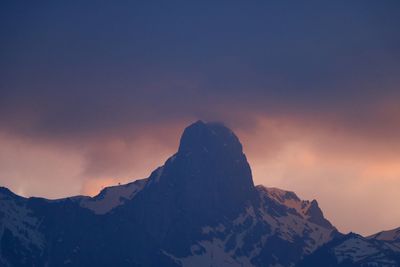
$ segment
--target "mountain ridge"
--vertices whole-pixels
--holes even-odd
[[[198,121],[184,129],[177,153],[167,159],[164,165],[154,170],[149,177],[126,184],[105,188],[95,197],[78,196],[54,200],[39,198],[20,198],[7,189],[0,190],[0,266],[189,266],[293,266],[328,242],[342,236],[324,216],[316,201],[302,201],[294,192],[254,185],[250,168],[239,140],[231,130],[220,124]]]

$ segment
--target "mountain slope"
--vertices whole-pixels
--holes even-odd
[[[79,201],[80,206],[91,210],[97,214],[105,214],[117,207],[124,204],[127,201],[133,199],[135,195],[143,189],[147,182],[147,179],[142,179],[123,185],[117,186],[107,187],[101,191],[98,195],[93,198],[87,197],[83,197],[77,198],[78,203]]]
[[[255,204],[249,204],[235,219],[223,221],[215,225],[202,227],[203,237],[191,245],[191,253],[183,258],[172,257],[185,266],[273,266],[291,266],[304,255],[309,253],[335,236],[337,232],[332,228],[328,228],[308,221],[305,215],[296,211],[292,207],[283,205],[269,196],[271,189],[260,186],[256,187],[260,201]]]
[[[51,201],[40,198],[22,198],[5,189],[0,190],[0,242],[0,266],[291,266],[323,244],[339,234],[336,230],[324,217],[316,201],[302,201],[292,192],[260,186],[254,186],[250,168],[239,141],[232,131],[220,124],[197,121],[184,130],[177,153],[168,159],[163,166],[158,168],[147,178],[129,184],[106,188],[95,198],[80,196]]]
[[[297,265],[299,267],[319,266],[356,267],[376,266],[383,267],[396,267],[400,266],[400,246],[394,243],[377,239],[378,238],[366,238],[351,232],[350,234],[336,238],[315,251],[315,252],[308,256]]]
[[[400,244],[400,227],[398,227],[398,228],[390,230],[384,231],[382,231],[366,238],[370,239],[374,239],[391,242]]]

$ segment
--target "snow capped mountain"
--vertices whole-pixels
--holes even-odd
[[[202,226],[202,237],[192,244],[190,254],[180,258],[167,253],[172,258],[184,266],[292,266],[304,255],[308,254],[337,235],[336,230],[332,227],[327,227],[309,221],[303,213],[283,204],[280,200],[270,197],[270,193],[278,190],[266,188],[262,186],[256,186],[259,202],[247,205],[243,211],[233,220],[225,220],[213,226]],[[299,199],[291,192],[280,190],[283,194],[293,195],[299,203],[290,203],[295,205],[308,202]]]
[[[318,249],[312,254],[306,257],[302,262],[298,264],[298,267],[313,266],[348,266],[361,267],[368,266],[391,267],[396,267],[400,266],[400,246],[397,244],[373,238],[366,238],[356,234],[352,233],[350,234],[336,238],[325,245]]]
[[[38,230],[41,223],[40,219],[34,216],[32,211],[26,204],[26,199],[18,196],[14,194],[6,188],[0,188],[0,231],[1,243],[0,266],[16,266],[14,258],[25,258],[26,261],[34,263],[40,263],[39,256],[44,250],[46,243],[44,235]]]
[[[382,241],[396,242],[400,243],[400,227],[398,228],[386,231],[382,231],[373,235],[372,235],[367,238],[371,239],[384,240]]]
[[[298,214],[312,222],[321,225],[325,226],[327,228],[331,228],[333,227],[328,220],[324,219],[322,212],[319,208],[316,200],[311,201],[306,201],[300,200],[294,192],[284,190],[275,188],[265,188],[265,191],[269,197],[275,200],[283,205],[292,209]]]
[[[306,213],[310,206],[311,205],[309,201],[304,201],[300,200],[294,192],[286,191],[281,189],[275,188],[269,188],[263,187],[263,189],[268,196],[272,199],[288,207],[293,209],[299,214],[304,217],[307,217]]]
[[[185,129],[177,152],[147,178],[124,185],[107,187],[94,198],[82,196],[53,200],[38,198],[22,198],[5,189],[0,189],[0,266],[198,266],[295,266],[303,257],[311,254],[326,243],[330,243],[342,236],[324,216],[316,201],[306,201],[299,199],[295,193],[275,188],[254,186],[250,168],[239,141],[231,130],[220,124],[198,121]],[[335,258],[360,258],[360,254],[352,249],[358,242],[351,242],[334,248]],[[380,247],[375,246],[386,242],[373,238],[360,240],[368,245],[368,252],[379,249],[392,249],[396,244]]]

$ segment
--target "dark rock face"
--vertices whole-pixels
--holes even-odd
[[[328,227],[333,227],[331,223],[327,220],[324,217],[321,210],[318,205],[317,201],[313,200],[309,208],[306,213],[310,218],[309,219],[310,221],[325,227],[330,228]]]
[[[148,178],[125,185],[107,188],[97,197],[75,197],[53,201],[37,198],[21,198],[4,189],[0,191],[0,197],[6,201],[0,202],[0,266],[230,266],[267,266],[271,265],[292,266],[299,260],[336,235],[337,231],[324,217],[316,202],[302,201],[292,192],[258,186],[254,187],[250,168],[238,139],[232,131],[220,124],[199,121],[186,128],[182,136],[178,152],[166,161],[165,165],[155,170]]]
[[[254,187],[250,167],[242,151],[242,147],[237,137],[227,128],[218,124],[206,124],[199,121],[186,128],[182,136],[178,152],[166,162],[162,169],[151,178],[152,182],[145,190],[147,195],[156,194],[162,194],[167,195],[168,199],[164,198],[164,203],[171,201],[185,212],[195,216],[215,217],[219,214],[223,214],[236,211],[239,205],[249,200],[254,193]]]
[[[180,142],[179,150],[174,161],[166,163],[166,171],[171,170],[175,174],[170,176],[175,178],[177,185],[180,185],[185,195],[185,200],[197,206],[200,200],[207,201],[207,208],[212,207],[219,210],[229,209],[249,199],[254,190],[254,185],[252,179],[251,170],[246,158],[242,151],[242,146],[238,139],[232,131],[220,124],[206,124],[201,121],[198,121],[185,129]]]

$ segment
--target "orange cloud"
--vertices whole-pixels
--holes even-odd
[[[319,202],[328,218],[342,231],[355,231],[367,234],[396,227],[400,224],[400,212],[397,208],[400,204],[400,164],[400,146],[387,140],[368,138],[361,138],[353,132],[349,132],[339,126],[331,128],[319,123],[310,122],[302,123],[288,119],[280,118],[267,118],[261,117],[256,130],[251,132],[238,131],[243,143],[252,168],[255,182],[269,186],[279,187],[295,191],[303,198],[316,198]]]

